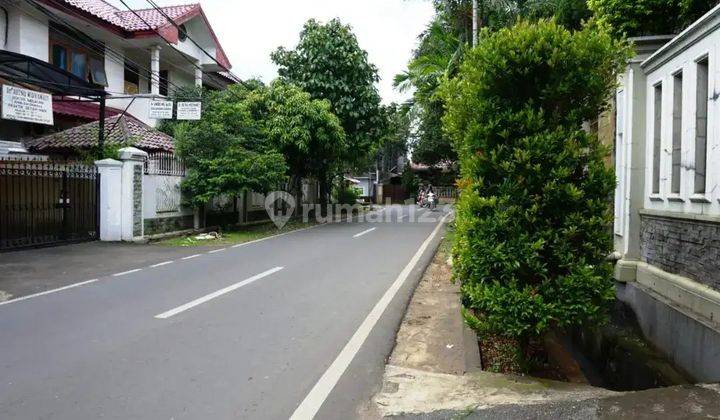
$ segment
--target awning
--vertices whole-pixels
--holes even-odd
[[[62,97],[53,98],[53,113],[58,114],[83,118],[89,120],[98,120],[99,118],[100,107],[95,103],[87,101],[80,101],[64,102]],[[118,115],[122,113],[122,111],[111,107],[106,107],[106,117],[110,117]]]
[[[16,83],[30,85],[44,90],[54,95],[77,96],[93,99],[97,99],[108,95],[102,87],[98,87],[75,75],[51,64],[32,57],[0,49],[0,78]]]

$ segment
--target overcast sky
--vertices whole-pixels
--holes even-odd
[[[325,22],[335,17],[352,26],[362,48],[368,51],[370,61],[378,67],[381,79],[379,90],[385,103],[403,101],[408,95],[395,92],[391,83],[394,75],[404,70],[413,50],[417,43],[417,37],[429,22],[433,13],[432,2],[427,0],[210,0],[199,0],[233,66],[233,72],[243,78],[258,77],[267,83],[277,76],[276,68],[270,60],[270,52],[281,46],[291,48],[295,46],[303,23],[311,17]],[[146,8],[151,7],[146,0],[130,0],[128,4],[136,8]],[[155,2],[163,6],[187,3],[187,0],[160,0]],[[124,9],[119,0],[109,0],[118,7]]]

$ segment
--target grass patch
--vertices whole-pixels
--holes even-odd
[[[194,234],[182,237],[171,238],[159,241],[154,244],[159,246],[176,247],[215,246],[230,245],[247,242],[259,239],[316,225],[316,222],[289,221],[282,229],[278,229],[273,223],[269,223],[260,225],[233,228],[226,230],[220,230],[221,237],[217,239],[207,240],[199,240],[194,238],[199,234]]]

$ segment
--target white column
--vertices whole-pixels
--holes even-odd
[[[104,159],[95,162],[100,178],[100,190],[99,195],[100,217],[99,221],[100,227],[100,241],[120,241],[122,238],[122,203],[121,197],[122,177],[122,162],[112,159]]]
[[[199,59],[197,62],[196,60],[196,66],[194,75],[195,79],[195,86],[198,87],[202,87],[203,78],[203,74],[201,66]]]
[[[160,91],[159,79],[160,75],[160,51],[161,47],[158,45],[154,45],[156,46],[151,47],[150,54],[151,52],[151,93],[154,95],[159,95]]]

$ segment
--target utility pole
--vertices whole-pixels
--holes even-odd
[[[478,0],[472,0],[472,46],[476,48],[478,41]]]

